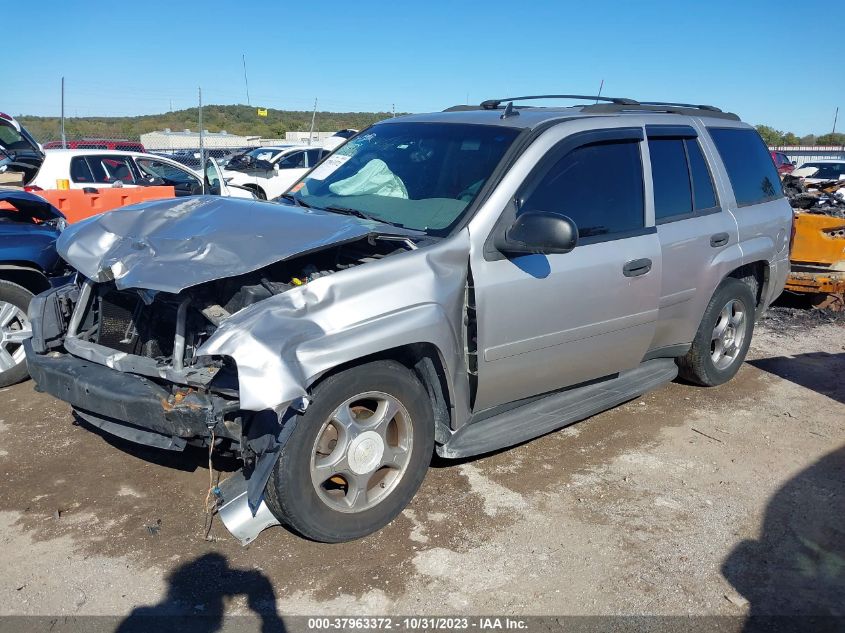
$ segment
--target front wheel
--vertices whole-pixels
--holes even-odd
[[[24,380],[27,375],[27,369],[23,342],[31,336],[31,326],[27,317],[27,311],[29,303],[33,296],[31,292],[21,286],[5,280],[0,280],[0,388],[8,386]]]
[[[705,386],[714,386],[722,384],[733,378],[743,363],[751,342],[756,313],[756,301],[749,285],[735,278],[727,278],[720,284],[707,307],[692,346],[688,353],[678,361],[680,375],[687,380]]]
[[[422,482],[432,455],[434,443],[434,422],[430,401],[422,384],[410,370],[395,361],[378,361],[355,367],[331,376],[317,385],[312,394],[312,404],[302,416],[281,452],[266,489],[266,503],[279,520],[305,537],[321,542],[341,542],[356,539],[376,531],[394,519],[410,501]]]

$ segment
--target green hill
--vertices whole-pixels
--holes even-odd
[[[264,138],[283,138],[287,131],[309,131],[313,112],[276,110],[268,108],[266,117],[258,117],[257,108],[244,105],[209,105],[203,107],[203,128],[212,132],[226,131],[231,134],[244,135],[259,135]],[[129,117],[99,117],[65,118],[65,127],[67,139],[88,138],[109,138],[136,139],[143,133],[169,128],[175,131],[185,129],[198,130],[198,108],[192,108],[167,113]],[[375,122],[390,117],[391,113],[352,112],[344,113],[317,111],[315,130],[334,131],[346,128],[361,129]],[[22,115],[17,119],[41,142],[60,139],[60,119],[56,117],[39,117]]]

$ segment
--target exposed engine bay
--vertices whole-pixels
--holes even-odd
[[[73,336],[81,341],[89,342],[121,353],[151,359],[157,367],[170,369],[160,376],[172,381],[235,393],[236,385],[228,385],[224,375],[211,382],[209,369],[223,369],[224,361],[198,357],[197,351],[227,318],[251,305],[332,274],[408,250],[408,241],[369,237],[362,240],[329,248],[291,260],[276,263],[256,271],[234,277],[211,281],[175,294],[134,289],[119,290],[109,281],[92,287],[90,298]],[[204,370],[200,375],[190,370],[202,366]]]

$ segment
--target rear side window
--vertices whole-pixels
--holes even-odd
[[[718,205],[711,174],[700,147],[699,142],[695,139],[688,138],[684,140],[690,167],[690,171],[693,187],[693,194],[694,210],[699,211],[713,208]]]
[[[690,177],[684,143],[684,139],[676,138],[658,138],[648,140],[651,163],[654,195],[655,215],[656,221],[664,220],[670,217],[692,213],[692,197]]]
[[[783,193],[778,174],[769,152],[758,133],[751,129],[725,128],[709,128],[710,134],[723,161],[731,183],[738,207],[762,203],[782,197]]]
[[[594,143],[576,148],[558,160],[521,202],[519,212],[556,212],[570,217],[578,227],[579,239],[622,234],[644,227],[644,213],[642,167],[638,140]]]
[[[78,183],[93,182],[94,180],[93,176],[85,158],[83,157],[72,157],[70,165],[70,176],[72,181]]]

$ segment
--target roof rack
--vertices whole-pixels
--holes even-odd
[[[598,114],[628,112],[650,112],[680,114],[690,116],[702,116],[732,120],[741,120],[736,114],[722,111],[720,108],[710,105],[654,101],[648,101],[640,102],[629,98],[580,95],[535,95],[485,100],[479,106],[466,105],[459,105],[448,108],[444,112],[477,110],[481,109],[488,110],[498,109],[502,103],[519,101],[549,99],[594,100],[594,104],[581,105],[581,112]]]
[[[628,112],[648,112],[678,114],[682,115],[724,119],[737,121],[741,120],[739,116],[730,112],[725,112],[714,106],[670,103],[666,102],[645,102],[632,105],[621,105],[616,103],[588,105],[581,108],[581,112],[598,114]]]
[[[621,105],[638,105],[637,101],[626,98],[609,97],[582,95],[533,95],[531,96],[524,96],[485,100],[480,105],[481,108],[490,110],[498,108],[502,103],[506,102],[547,99],[564,99],[587,100],[601,101]]]
[[[652,101],[645,102],[640,102],[640,105],[661,106],[666,106],[701,109],[716,112],[723,112],[720,108],[709,105],[695,104]]]

